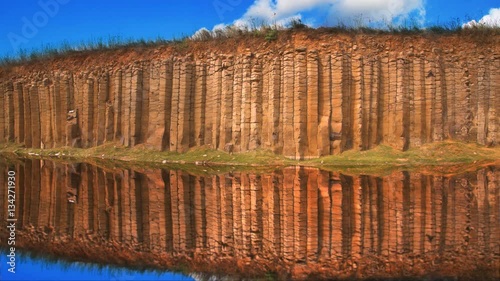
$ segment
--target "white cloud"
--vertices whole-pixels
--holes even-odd
[[[321,14],[328,17],[329,21],[350,21],[354,19],[368,21],[375,23],[387,23],[406,18],[413,12],[417,12],[417,20],[423,22],[425,15],[424,0],[304,0],[300,1],[294,0],[255,0],[244,15],[236,22],[263,21],[269,23],[277,22],[289,18],[302,18],[302,13],[314,10]]]
[[[371,23],[375,25],[379,24],[398,23],[411,16],[419,23],[423,24],[425,17],[425,0],[255,0],[242,17],[234,21],[232,24],[241,27],[258,27],[262,24],[272,24],[283,25],[287,23],[292,19],[299,19],[308,24],[317,22],[315,18],[307,18],[302,15],[307,12],[314,11],[318,17],[326,17],[327,21],[325,24],[333,24],[342,23],[347,25]],[[223,23],[215,26],[212,31],[217,29],[226,27],[227,25]]]
[[[358,0],[354,1],[346,0],[340,0],[333,12],[348,19],[354,17],[361,17],[364,21],[368,21],[376,23],[390,23],[404,19],[410,16],[411,13],[416,12],[414,20],[415,20],[423,24],[425,17],[424,0]]]
[[[470,21],[469,22],[464,24],[463,27],[472,27],[480,25],[495,27],[500,27],[500,8],[492,8],[487,15],[483,16],[478,22],[474,20]]]

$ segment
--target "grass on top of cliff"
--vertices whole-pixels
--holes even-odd
[[[348,34],[352,35],[361,34],[382,35],[386,34],[393,35],[409,35],[432,36],[457,35],[470,38],[483,44],[497,38],[500,34],[500,27],[484,25],[477,25],[464,28],[462,24],[470,20],[454,19],[447,23],[427,27],[419,26],[417,21],[410,20],[398,25],[391,23],[375,28],[365,24],[369,19],[359,19],[355,24],[347,24],[340,21],[335,26],[325,26],[314,28],[307,26],[298,19],[294,19],[282,25],[263,23],[259,25],[254,23],[250,26],[239,26],[229,25],[213,31],[201,29],[191,36],[184,36],[180,38],[167,39],[160,37],[153,39],[143,39],[125,38],[118,36],[109,36],[105,38],[95,38],[75,44],[64,42],[58,46],[47,44],[37,49],[28,50],[22,49],[14,56],[8,56],[0,57],[0,67],[7,69],[19,65],[41,63],[51,60],[73,56],[79,57],[106,51],[123,51],[132,50],[143,55],[149,50],[164,46],[169,47],[180,53],[192,52],[196,42],[213,42],[220,45],[228,45],[226,40],[240,40],[257,39],[259,44],[267,42],[288,42],[292,35],[298,32],[304,32],[309,36],[314,37],[324,34]],[[202,48],[206,50],[206,44]]]
[[[180,166],[192,164],[202,167],[211,166],[235,166],[237,170],[259,167],[271,167],[299,165],[322,167],[352,168],[353,167],[382,170],[391,167],[405,167],[442,166],[462,164],[472,164],[499,163],[500,155],[500,147],[490,148],[475,144],[452,141],[436,142],[416,148],[412,148],[404,152],[385,145],[380,145],[371,150],[363,151],[350,150],[338,155],[327,156],[316,159],[299,161],[289,159],[265,150],[261,150],[232,154],[222,151],[205,148],[194,148],[183,154],[171,152],[158,151],[139,146],[132,148],[121,147],[111,143],[88,149],[69,148],[37,149],[25,148],[14,144],[0,146],[0,152],[13,153],[20,157],[35,158],[70,159],[88,161],[103,164],[107,163],[112,165],[137,163],[148,166],[176,165]]]

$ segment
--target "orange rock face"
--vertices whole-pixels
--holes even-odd
[[[500,170],[496,166],[458,175],[448,176],[401,172],[382,177],[364,175],[356,176],[318,170],[313,168],[293,167],[265,174],[236,173],[213,176],[194,175],[183,171],[116,169],[102,168],[86,164],[63,164],[37,160],[30,160],[16,166],[18,235],[16,244],[20,248],[63,258],[132,266],[145,265],[160,269],[188,267],[191,271],[245,277],[262,277],[273,271],[283,279],[314,279],[351,277],[454,276],[474,280],[498,279],[500,239],[500,207],[499,186]],[[6,167],[0,163],[0,185],[6,185]],[[1,204],[0,220],[5,220],[7,205]],[[0,189],[0,200],[7,200],[7,189]],[[0,236],[8,235],[3,227]]]
[[[67,145],[87,148],[113,141],[131,147],[140,144],[160,150],[184,152],[193,147],[206,146],[215,149],[238,152],[264,148],[293,159],[304,159],[339,153],[350,149],[366,150],[383,143],[403,150],[430,142],[451,139],[496,146],[500,138],[499,121],[500,64],[498,40],[492,39],[494,43],[479,43],[471,39],[454,36],[438,38],[420,36],[406,37],[399,35],[335,35],[321,34],[311,39],[307,33],[291,35],[287,42],[251,44],[243,40],[234,42],[235,48],[200,43],[180,53],[171,48],[159,48],[154,54],[128,56],[131,51],[109,58],[92,59],[92,53],[68,63],[62,58],[50,63],[50,67],[20,67],[16,70],[0,72],[0,142],[9,141],[24,144],[28,147],[53,148]],[[67,120],[68,111],[76,112],[75,120]],[[77,67],[80,59],[83,67]]]

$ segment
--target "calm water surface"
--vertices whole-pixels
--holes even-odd
[[[496,280],[500,274],[500,167],[484,167],[460,174],[450,175],[397,171],[385,176],[350,174],[300,167],[291,167],[266,173],[236,172],[213,175],[209,169],[192,172],[178,170],[105,168],[83,163],[73,164],[36,160],[24,160],[10,166],[16,173],[16,214],[17,218],[16,247],[38,258],[27,258],[18,264],[20,270],[28,263],[41,262],[53,271],[61,267],[79,274],[75,266],[92,268],[88,263],[101,265],[100,271],[109,274],[127,269],[121,278],[117,272],[115,280],[164,280],[188,278],[202,280],[216,277],[266,279],[291,279],[364,278],[368,277],[389,278],[416,277],[427,280],[440,277],[450,278]],[[6,178],[9,165],[0,160],[0,197],[2,209],[0,220],[6,222],[7,206]],[[2,227],[2,248],[6,247],[7,231]],[[1,278],[8,278],[2,259]],[[145,269],[160,270],[150,275]],[[172,275],[171,271],[184,274]]]

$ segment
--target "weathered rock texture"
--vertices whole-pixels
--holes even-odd
[[[197,175],[171,170],[112,170],[84,164],[61,164],[37,160],[30,160],[15,166],[17,181],[16,205],[17,215],[17,244],[19,248],[56,254],[65,258],[126,265],[150,265],[158,268],[175,267],[182,260],[193,271],[261,277],[270,272],[278,272],[283,279],[350,277],[383,276],[422,276],[430,274],[462,277],[472,275],[471,280],[493,280],[498,277],[500,246],[500,170],[496,167],[489,167],[459,175],[445,176],[419,173],[395,172],[388,176],[355,176],[309,168],[293,167],[267,174],[237,173],[213,176]],[[6,186],[7,168],[0,163],[0,185]],[[7,204],[1,204],[0,220],[6,222]],[[7,189],[1,188],[0,199],[7,202]]]
[[[119,64],[104,60],[91,66],[62,66],[57,69],[44,68],[26,72],[11,72],[0,76],[0,141],[23,143],[28,147],[47,148],[66,146],[89,148],[113,141],[129,147],[141,144],[154,149],[184,152],[193,147],[203,146],[228,151],[240,152],[262,148],[290,158],[303,159],[335,154],[348,150],[367,150],[384,143],[403,150],[431,142],[451,139],[494,146],[500,141],[499,117],[500,107],[500,44],[479,44],[452,36],[434,40],[430,38],[395,36],[326,36],[316,39],[302,38],[300,34],[283,44],[277,43],[254,49],[244,49],[244,41],[233,50],[210,48],[181,55],[169,49],[152,59],[129,61]],[[67,115],[70,110],[75,112],[74,118]]]

